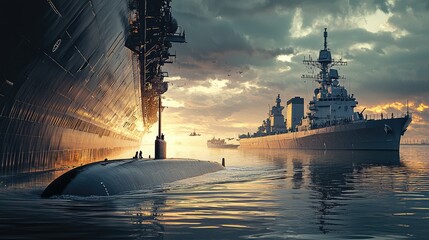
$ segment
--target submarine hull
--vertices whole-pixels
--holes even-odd
[[[218,163],[214,162],[186,159],[145,160],[137,159],[125,159],[121,160],[104,161],[89,164],[71,170],[53,181],[42,193],[42,197],[49,197],[59,195],[90,196],[107,196],[125,193],[131,191],[149,189],[155,186],[201,175],[208,173],[219,171],[225,169]]]
[[[246,148],[285,149],[302,149],[325,150],[378,150],[399,151],[400,139],[412,119],[408,117],[401,118],[374,120],[370,120],[340,125],[336,125],[317,129],[282,134],[240,139],[240,148]]]

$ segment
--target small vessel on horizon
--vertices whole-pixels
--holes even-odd
[[[236,144],[232,144],[228,143],[227,142],[225,139],[222,139],[213,137],[212,139],[208,140],[207,141],[207,147],[210,148],[237,148],[241,145]],[[228,139],[230,139],[229,137]]]
[[[348,94],[347,90],[340,84],[339,80],[344,79],[333,66],[345,66],[348,62],[333,59],[330,51],[327,47],[327,38],[328,34],[325,27],[324,36],[324,49],[320,50],[318,60],[304,59],[303,64],[320,69],[319,75],[305,75],[301,77],[314,79],[319,85],[314,91],[314,95],[308,106],[309,111],[304,117],[304,99],[300,97],[291,98],[287,103],[287,113],[286,120],[282,112],[285,107],[281,105],[280,93],[276,100],[276,104],[269,113],[269,117],[258,128],[257,132],[239,135],[241,148],[315,149],[328,150],[389,150],[398,151],[401,137],[405,132],[412,120],[407,108],[407,113],[399,117],[381,115],[381,119],[369,119],[363,115],[364,110],[356,113],[354,109],[358,103],[353,94]]]
[[[197,133],[196,132],[194,128],[194,131],[189,134],[189,136],[201,136],[201,134]]]

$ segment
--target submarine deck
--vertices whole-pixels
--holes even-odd
[[[52,182],[42,193],[42,197],[49,197],[57,195],[98,196],[106,196],[113,195],[135,190],[140,190],[163,184],[172,182],[183,179],[202,175],[208,173],[219,171],[224,169],[219,163],[192,159],[179,159],[165,159],[159,160],[147,159],[125,159],[96,162],[73,169],[67,172]]]

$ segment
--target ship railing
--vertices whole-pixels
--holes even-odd
[[[313,124],[310,129],[318,129],[332,126],[336,126],[349,124],[355,122],[357,122],[367,120],[371,120],[392,119],[403,118],[407,116],[412,117],[412,113],[393,113],[389,114],[382,113],[378,114],[364,114],[363,119],[355,120],[351,119],[353,118],[348,118],[337,120],[326,121],[325,123],[319,124]],[[301,129],[300,131],[305,131]]]
[[[390,119],[403,118],[407,116],[412,117],[412,113],[389,113],[391,114],[384,113],[380,113],[378,114],[365,114],[364,117],[365,120],[373,120]]]
[[[328,121],[324,123],[316,124],[312,124],[310,129],[318,129],[332,126],[336,126],[349,124],[349,123],[353,121],[350,119],[342,119],[340,120],[336,120]]]
[[[352,120],[352,118],[348,118],[344,119],[328,121],[322,124],[316,124],[310,125],[312,126],[308,128],[292,131],[288,131],[284,133],[292,132],[305,131],[314,129],[318,129],[332,126],[336,126],[349,124],[355,122],[372,120],[391,119],[404,118],[407,116],[411,118],[412,118],[412,113],[391,113],[390,115],[385,113],[382,113],[378,114],[366,114],[359,120]],[[247,138],[260,137],[272,135],[281,134],[283,133],[281,133],[267,134],[255,133],[251,135],[249,135],[243,134],[239,136],[240,140],[242,138]]]

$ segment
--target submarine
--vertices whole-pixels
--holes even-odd
[[[181,159],[173,158],[167,159],[167,143],[161,129],[161,112],[162,105],[161,98],[159,98],[159,106],[158,135],[154,143],[155,151],[155,159],[143,159],[140,152],[140,157],[136,151],[136,154],[132,159],[127,159],[107,160],[91,163],[75,168],[63,174],[48,185],[41,195],[42,198],[64,195],[83,196],[107,196],[127,193],[133,191],[150,189],[159,185],[223,170],[225,165],[225,160],[222,158],[222,165],[216,162],[205,161],[192,159]]]
[[[225,165],[225,158],[222,159],[222,165],[216,162],[188,159],[166,158],[167,143],[161,129],[161,110],[159,110],[158,135],[154,143],[155,151],[155,159],[142,159],[141,152],[139,157],[138,153],[131,159],[106,160],[84,165],[73,169],[63,174],[48,185],[41,195],[41,197],[46,198],[63,195],[84,196],[107,196],[120,194],[124,194],[131,191],[150,189],[159,185],[223,170]],[[161,98],[159,98],[159,108],[162,108]]]
[[[216,162],[205,161],[190,159],[133,159],[107,160],[91,163],[71,170],[63,174],[48,185],[41,195],[41,197],[46,198],[63,195],[84,196],[108,196],[126,193],[132,191],[148,189],[164,184],[187,178],[195,177],[205,174],[224,170],[223,166]]]

